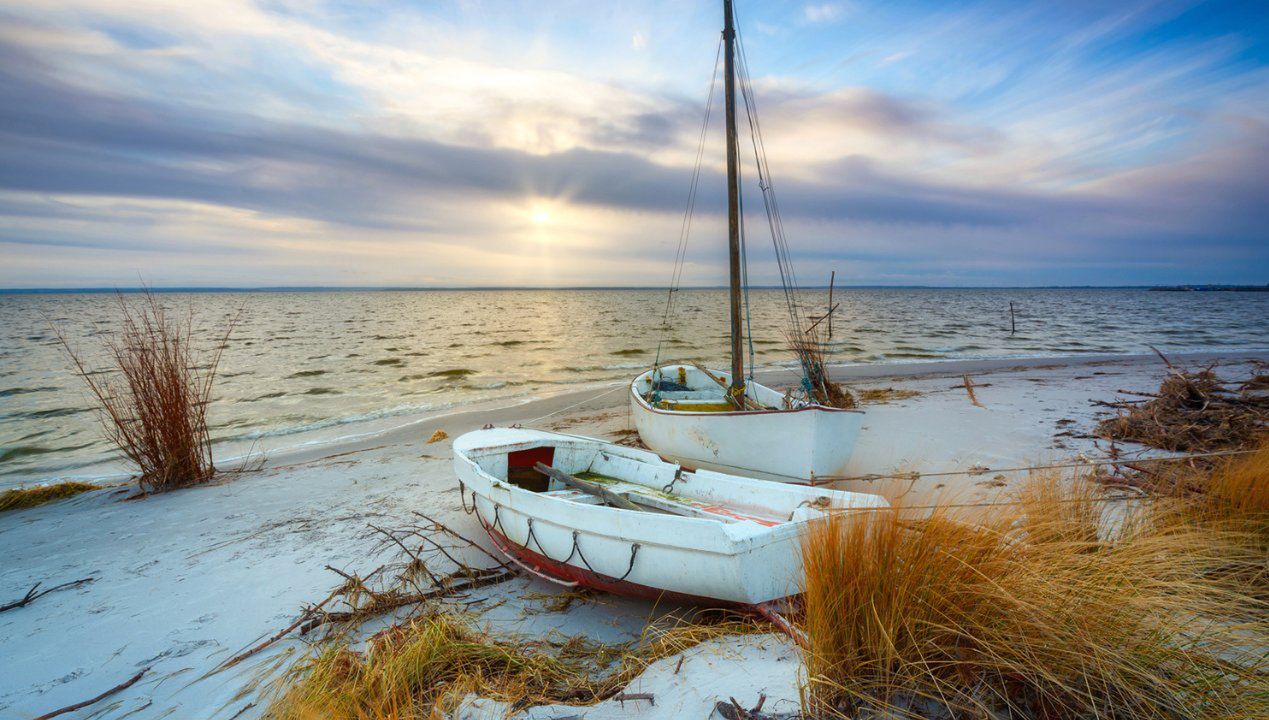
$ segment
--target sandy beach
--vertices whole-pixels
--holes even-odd
[[[1,601],[17,599],[36,582],[49,586],[89,577],[91,582],[0,614],[0,718],[29,718],[94,696],[148,668],[137,684],[69,717],[134,718],[252,718],[264,712],[260,673],[285,664],[306,650],[305,642],[290,637],[229,671],[210,672],[228,657],[289,625],[304,604],[324,598],[339,580],[326,566],[364,574],[388,559],[369,526],[398,527],[413,522],[415,510],[426,513],[473,538],[482,535],[473,518],[464,514],[451,468],[450,440],[427,443],[437,429],[452,437],[487,424],[533,427],[615,440],[629,436],[627,385],[610,383],[513,404],[474,406],[332,443],[273,453],[260,471],[222,477],[212,484],[126,502],[132,488],[112,487],[41,507],[0,514]],[[866,420],[849,470],[852,477],[922,472],[917,480],[888,478],[844,480],[842,489],[985,501],[1008,492],[1027,466],[1084,462],[1105,457],[1089,433],[1108,410],[1091,402],[1112,400],[1119,391],[1156,389],[1166,369],[1154,355],[963,361],[835,368],[834,377],[855,390],[891,387],[916,394],[866,406]],[[718,639],[652,665],[627,691],[653,694],[656,702],[610,700],[585,710],[551,707],[524,709],[517,718],[708,717],[716,701],[732,697],[751,704],[765,694],[767,712],[795,711],[798,706],[799,663],[794,645],[779,635]],[[534,636],[585,634],[596,641],[619,642],[635,638],[651,614],[669,610],[602,595],[555,613],[543,605],[558,589],[538,580],[519,578],[465,595],[463,608],[498,633]],[[1191,365],[1219,360],[1224,372],[1236,377],[1264,354],[1174,356],[1173,360]],[[464,718],[502,717],[508,708],[474,699],[463,710]],[[773,371],[758,378],[773,387],[788,384],[793,376]],[[964,376],[971,376],[976,403],[966,391]]]

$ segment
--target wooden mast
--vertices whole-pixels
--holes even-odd
[[[727,152],[729,244],[731,358],[731,401],[743,407],[744,375],[741,291],[740,224],[739,207],[738,151],[735,111],[735,76],[734,65],[735,33],[731,0],[724,0],[725,87]]]

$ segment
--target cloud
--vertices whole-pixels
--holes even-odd
[[[1,285],[109,284],[153,267],[178,284],[658,284],[667,281],[696,147],[704,78],[680,93],[686,71],[670,66],[666,81],[621,79],[597,58],[595,66],[560,61],[552,43],[513,40],[445,17],[425,22],[405,12],[394,24],[348,27],[305,6],[220,2],[187,6],[55,3],[27,5],[0,28],[0,216]],[[1264,202],[1269,154],[1263,67],[1208,79],[1230,57],[1230,49],[1208,45],[1181,58],[1176,50],[1146,50],[1097,74],[1080,68],[1078,59],[1128,32],[1141,15],[1126,14],[1089,30],[1048,61],[1012,68],[1022,79],[1000,80],[1009,58],[972,55],[971,70],[984,69],[949,97],[940,82],[904,87],[830,80],[779,59],[786,35],[754,44],[779,72],[754,78],[767,149],[796,258],[835,264],[861,281],[996,283],[1048,277],[1114,282],[1116,271],[1161,278],[1202,272],[1202,280],[1258,281],[1269,271]],[[689,283],[721,281],[724,196],[720,134],[715,126],[706,149]],[[961,19],[925,45],[872,54],[878,73],[940,72],[969,42],[984,19]],[[750,214],[755,282],[775,280],[757,214]],[[1040,45],[1043,32],[1011,15],[986,31]],[[617,57],[629,59],[630,17],[607,34]],[[673,29],[658,27],[658,48],[633,62],[655,63]],[[760,209],[754,176],[748,174],[747,208]],[[533,207],[552,206],[550,224],[532,223]],[[712,14],[704,39],[717,38]]]
[[[817,4],[808,4],[802,7],[802,16],[805,22],[813,24],[829,23],[834,22],[842,17],[845,9],[843,3],[819,3]]]

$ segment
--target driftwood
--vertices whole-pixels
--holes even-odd
[[[1167,375],[1155,392],[1117,390],[1121,394],[1138,396],[1142,399],[1095,402],[1098,406],[1119,410],[1118,414],[1099,422],[1095,434],[1111,441],[1130,442],[1176,452],[1210,452],[1254,446],[1269,426],[1269,394],[1262,390],[1269,387],[1269,377],[1257,367],[1249,379],[1241,383],[1227,381],[1216,375],[1214,363],[1196,370],[1180,369],[1156,349],[1152,347],[1166,367]]]
[[[97,696],[88,700],[84,701],[52,711],[35,718],[35,720],[45,720],[89,706],[103,699],[126,689],[139,681],[144,674],[150,670],[148,666],[126,681],[117,685]]]
[[[630,510],[643,511],[641,507],[628,499],[596,484],[582,480],[562,471],[539,462],[535,464],[535,469],[567,486],[601,498],[615,507]]]
[[[415,512],[430,524],[423,526],[416,526],[393,532],[372,525],[368,527],[386,538],[385,542],[396,545],[409,560],[404,565],[405,570],[421,570],[433,584],[429,587],[421,587],[407,577],[408,572],[402,574],[401,580],[412,586],[415,592],[404,592],[399,588],[377,590],[369,586],[369,581],[389,567],[383,564],[363,577],[326,565],[327,569],[343,578],[344,582],[319,603],[308,607],[289,625],[268,638],[230,658],[217,667],[217,671],[231,667],[269,647],[293,632],[303,635],[325,624],[363,620],[399,608],[501,582],[514,576],[516,571],[473,542],[426,515]],[[473,569],[461,562],[434,538],[435,533],[452,537],[494,559],[498,565],[483,569]],[[421,554],[429,545],[460,569],[447,575],[438,576],[428,570]],[[342,596],[352,609],[332,612],[324,610],[330,602]],[[402,537],[414,537],[421,541],[419,551],[412,551]],[[368,603],[359,603],[354,595],[362,594],[370,598]]]
[[[623,705],[627,701],[632,701],[641,700],[648,701],[651,705],[655,706],[655,698],[653,693],[625,693],[623,692],[611,698],[617,701]]]
[[[90,577],[65,583],[37,592],[42,582],[35,583],[22,599],[0,606],[0,612],[22,607],[45,595],[57,591],[81,586],[85,584],[93,582],[97,578]]]
[[[978,407],[985,407],[976,397],[974,390],[974,384],[968,373],[963,376],[964,380],[964,387],[972,404]]]
[[[368,590],[371,596],[371,601],[368,605],[349,611],[326,612],[309,618],[299,629],[300,634],[304,634],[324,624],[360,620],[399,608],[502,582],[515,576],[516,571],[500,568],[491,568],[487,570],[471,572],[463,570],[441,578],[441,586],[427,592],[398,594],[389,592],[383,593]],[[458,577],[467,578],[461,582],[451,582]]]

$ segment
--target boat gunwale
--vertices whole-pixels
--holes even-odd
[[[685,529],[694,527],[719,534],[729,547],[726,551],[702,550],[722,556],[731,556],[770,544],[787,541],[789,537],[799,535],[813,518],[798,520],[788,518],[769,526],[758,523],[729,523],[717,518],[657,514],[658,520],[668,519],[675,524],[690,523]],[[523,507],[516,507],[510,502],[500,503],[491,496],[496,491],[504,493],[509,501],[518,496],[547,502],[562,509],[600,514],[612,517],[628,517],[626,513],[639,512],[621,508],[580,503],[564,498],[527,490],[490,474],[468,452],[472,450],[489,449],[497,446],[481,446],[460,449],[455,448],[456,456],[461,458],[473,472],[489,485],[488,491],[480,493],[466,481],[468,491],[495,505],[501,505],[511,511],[562,528],[571,527],[540,512],[532,512]],[[587,534],[672,548],[687,548],[686,544],[652,540],[637,540],[591,530]],[[682,468],[682,465],[657,457],[656,462]],[[713,473],[743,480],[754,480],[741,476],[731,476],[725,473]],[[579,436],[566,436],[575,442],[583,439]],[[695,475],[695,471],[683,468],[685,474]],[[516,445],[531,445],[534,441],[527,441]]]

